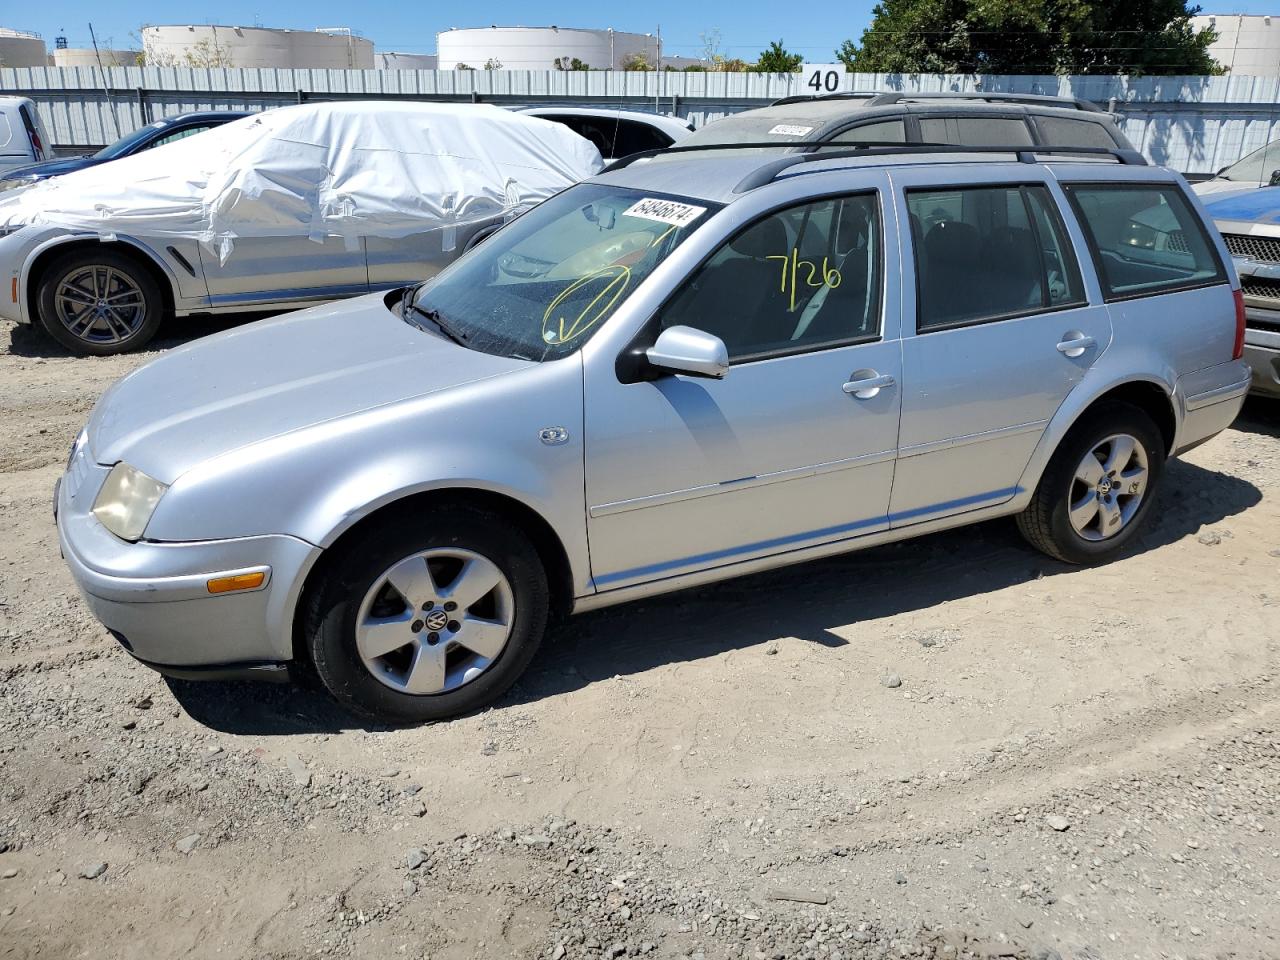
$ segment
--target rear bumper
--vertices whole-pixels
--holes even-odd
[[[1228,427],[1238,414],[1250,389],[1251,377],[1249,369],[1243,362],[1233,361],[1200,371],[1179,381],[1176,392],[1182,399],[1183,419],[1174,444],[1173,455],[1178,455],[1206,441]],[[1194,383],[1194,393],[1186,389]]]
[[[57,527],[63,556],[91,612],[137,660],[163,672],[177,670],[261,668],[291,660],[293,615],[303,579],[320,549],[294,537],[279,536],[178,543],[128,543],[113,536],[90,514],[73,509],[65,482],[57,491]],[[264,571],[267,576],[260,588],[210,596],[207,580],[251,571]]]

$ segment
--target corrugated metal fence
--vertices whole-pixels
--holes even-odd
[[[477,100],[510,106],[540,104],[581,105],[602,104],[668,113],[699,124],[802,91],[799,75],[742,73],[356,70],[162,67],[74,68],[0,68],[0,94],[30,95],[36,102],[56,144],[63,149],[103,145],[151,120],[189,110],[218,108],[261,109],[308,100],[383,98]],[[997,76],[844,74],[844,89],[918,92],[980,90],[1072,96],[1089,100],[1113,112],[1128,138],[1152,160],[1194,174],[1214,171],[1280,135],[1280,77],[1238,77]]]

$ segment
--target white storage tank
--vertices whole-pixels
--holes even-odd
[[[150,66],[201,66],[288,68],[371,69],[374,64],[373,42],[352,33],[348,28],[322,28],[315,30],[297,30],[215,25],[145,26],[142,32],[146,62]]]
[[[27,67],[40,67],[48,65],[46,46],[40,34],[0,27],[0,67],[8,68]]]
[[[137,66],[142,62],[143,53],[139,50],[114,49],[100,48],[96,51],[92,48],[63,48],[52,51],[52,65],[59,68],[96,67],[100,63],[102,67],[120,67]]]
[[[574,58],[593,69],[621,69],[636,56],[642,56],[651,69],[661,62],[660,41],[654,35],[622,32],[609,29],[586,29],[558,27],[492,27],[452,29],[436,35],[440,70],[453,70],[462,65],[481,70],[491,63],[496,68],[511,70],[555,70],[558,58],[569,64]]]
[[[1192,27],[1198,31],[1211,26],[1217,33],[1219,38],[1208,48],[1208,53],[1234,76],[1280,76],[1280,16],[1235,14],[1206,14],[1191,18]]]
[[[381,70],[437,70],[437,56],[433,54],[420,54],[393,52],[375,52],[375,68]]]

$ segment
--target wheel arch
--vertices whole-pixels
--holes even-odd
[[[118,237],[113,240],[103,240],[95,236],[69,235],[54,239],[36,249],[28,259],[22,284],[25,295],[25,310],[27,321],[35,323],[38,306],[38,291],[41,280],[49,265],[59,258],[73,252],[98,248],[103,245],[113,252],[127,256],[148,272],[159,288],[164,299],[163,307],[166,315],[173,314],[178,297],[176,280],[166,265],[141,243],[129,237]]]
[[[326,547],[306,573],[294,607],[292,633],[292,651],[295,662],[304,663],[308,660],[305,619],[311,594],[331,564],[340,556],[343,548],[370,524],[401,514],[419,514],[425,510],[456,506],[466,506],[495,513],[505,518],[529,536],[546,570],[554,617],[566,616],[572,609],[574,598],[573,576],[567,550],[549,522],[533,507],[507,494],[473,487],[444,487],[409,493],[383,504],[346,527]]]
[[[1172,454],[1177,433],[1178,419],[1172,386],[1155,377],[1137,376],[1107,384],[1090,395],[1063,404],[1051,420],[1020,481],[1021,492],[1018,498],[1021,507],[1029,502],[1049,461],[1070,431],[1077,423],[1100,405],[1113,402],[1127,403],[1146,412],[1155,423],[1164,442],[1166,458]]]

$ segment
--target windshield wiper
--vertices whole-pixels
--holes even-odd
[[[431,322],[445,337],[458,344],[465,346],[466,336],[450,327],[438,310],[420,307],[415,301],[417,292],[422,285],[420,282],[407,290],[401,306],[401,318],[425,330],[423,326],[415,321],[411,316],[411,312],[423,317]]]

